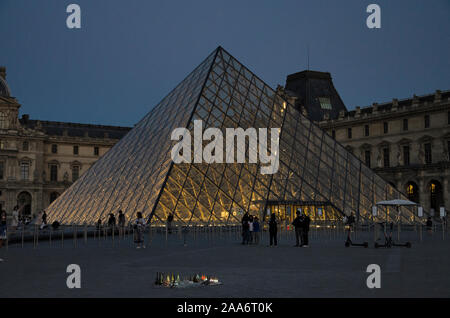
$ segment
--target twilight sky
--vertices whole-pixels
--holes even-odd
[[[131,126],[141,118],[212,51],[219,45],[223,47],[273,88],[278,84],[285,84],[286,75],[307,69],[307,46],[310,52],[310,69],[330,72],[336,87],[348,109],[360,106],[434,92],[437,89],[450,90],[450,1],[446,0],[370,0],[317,0],[311,1],[289,0],[160,0],[156,1],[132,0],[0,0],[0,65],[7,66],[7,79],[13,95],[22,103],[21,114],[27,113],[34,119]],[[71,2],[81,5],[82,28],[78,30],[66,28],[66,8]],[[381,6],[381,29],[367,29],[366,24],[366,8],[371,2]]]

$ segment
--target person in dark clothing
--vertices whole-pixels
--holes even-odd
[[[6,211],[2,210],[1,212],[0,210],[0,249],[3,245],[3,242],[7,240],[7,216]]]
[[[247,213],[245,213],[241,221],[242,229],[242,236],[243,240],[242,243],[244,245],[249,243],[250,228],[249,221],[250,221],[249,214]]]
[[[116,219],[113,213],[110,213],[108,221],[108,225],[112,227],[116,225]]]
[[[274,243],[274,246],[277,246],[277,224],[276,217],[274,213],[272,213],[269,222],[269,229],[270,241],[270,245],[271,247]]]
[[[102,221],[100,217],[97,222],[97,226],[96,224],[97,230],[100,230],[102,226]]]
[[[429,233],[430,232],[432,231],[432,218],[430,217],[428,217],[426,222],[426,226]]]
[[[119,210],[118,220],[118,224],[120,227],[124,227],[125,225],[126,219],[125,221],[125,216],[122,210]]]
[[[352,211],[352,213],[348,216],[344,215],[344,224],[348,226],[347,238],[347,242],[350,242],[351,244],[351,234],[353,226],[355,222],[355,218]]]
[[[125,216],[122,210],[119,210],[118,221],[119,231],[119,235],[123,235],[124,233],[124,231],[126,220]]]
[[[114,232],[116,224],[116,219],[113,213],[110,213],[110,215],[108,221],[108,225],[111,229],[111,235]]]
[[[309,235],[310,219],[308,215],[304,215],[303,213],[302,218],[301,224],[302,230],[302,242],[301,246],[304,247],[309,247]]]
[[[300,209],[297,209],[296,213],[296,217],[292,223],[295,229],[296,244],[295,247],[300,247],[300,241],[302,233],[302,225],[301,214]]]
[[[174,218],[173,214],[171,213],[170,213],[167,218],[167,226],[168,234],[171,234],[172,232],[172,230],[171,225]]]
[[[42,216],[42,220],[41,229],[46,227],[47,225],[47,215],[45,210],[44,209]]]
[[[254,244],[259,244],[259,238],[260,226],[258,217],[255,217],[253,223],[253,228],[254,240]]]

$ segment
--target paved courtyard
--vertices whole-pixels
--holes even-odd
[[[103,239],[78,239],[76,247],[73,240],[65,239],[63,247],[61,240],[41,241],[35,248],[32,242],[25,243],[23,249],[20,243],[10,244],[8,250],[1,248],[0,256],[4,261],[0,263],[0,297],[185,297],[401,297],[450,297],[450,238],[443,240],[442,233],[424,234],[422,243],[416,232],[402,232],[402,240],[410,240],[413,244],[412,248],[373,249],[373,233],[359,233],[358,241],[363,239],[369,241],[369,248],[344,247],[344,234],[316,233],[312,232],[310,248],[294,248],[295,241],[292,235],[281,234],[279,247],[267,248],[267,238],[263,237],[261,245],[241,246],[238,233],[208,235],[204,233],[188,237],[186,247],[181,236],[174,234],[170,235],[166,244],[164,234],[154,234],[151,245],[144,249],[135,249],[130,238],[122,240]],[[224,285],[181,289],[154,287],[155,272],[172,272],[188,275],[196,273],[215,274]],[[369,264],[379,264],[382,272],[380,289],[368,289],[366,285],[366,269]],[[66,267],[70,264],[78,264],[81,268],[81,289],[68,289],[66,285]]]

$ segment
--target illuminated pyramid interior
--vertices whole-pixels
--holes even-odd
[[[213,52],[157,105],[123,138],[86,172],[47,209],[50,222],[56,220],[64,224],[95,224],[99,218],[105,221],[109,213],[125,212],[128,220],[135,218],[136,211],[140,211],[154,224],[164,224],[169,213],[173,213],[175,222],[182,225],[218,225],[239,223],[243,213],[247,212],[262,217],[267,216],[267,211],[276,213],[280,219],[292,220],[295,211],[299,206],[315,220],[336,218],[352,212],[362,220],[372,219],[372,207],[375,202],[405,197],[306,117],[222,48],[220,47]],[[203,128],[216,127],[223,131],[227,128],[281,128],[279,150],[279,171],[274,174],[260,174],[259,163],[212,163],[174,164],[171,158],[171,150],[176,141],[171,141],[172,130],[179,127],[185,127],[192,131],[194,120],[203,120]],[[383,208],[378,213],[381,220],[397,220],[397,213]],[[413,217],[412,211],[404,210],[401,216],[404,222],[411,222]]]

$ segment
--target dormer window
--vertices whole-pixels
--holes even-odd
[[[331,102],[329,97],[320,97],[318,98],[321,108],[327,110],[331,110],[332,108]]]

